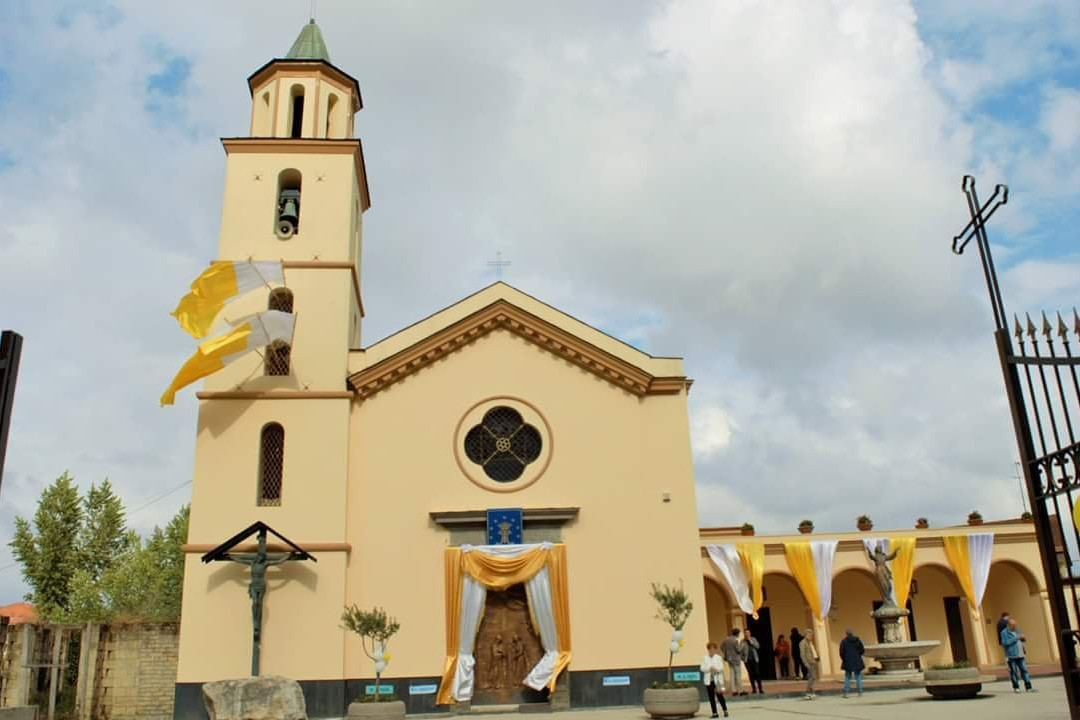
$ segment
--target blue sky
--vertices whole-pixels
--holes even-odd
[[[366,343],[378,339],[490,283],[495,251],[511,262],[504,280],[657,356],[682,355],[695,382],[690,404],[701,524],[753,523],[762,531],[790,530],[806,516],[822,529],[847,529],[865,511],[882,527],[907,527],[920,514],[939,524],[959,522],[976,506],[989,518],[1019,513],[1012,475],[1015,450],[989,335],[990,316],[975,255],[951,255],[949,240],[968,220],[959,178],[974,173],[984,198],[998,181],[1010,184],[1010,202],[990,228],[1009,311],[1080,306],[1080,5],[1073,0],[917,2],[739,2],[632,0],[547,3],[543,15],[503,2],[321,1],[318,15],[334,62],[359,79],[366,105],[358,120],[375,204],[365,217],[363,283]],[[14,515],[30,516],[40,489],[67,468],[83,486],[109,476],[133,512],[130,521],[141,532],[168,520],[189,494],[196,407],[191,392],[163,410],[156,398],[192,345],[166,314],[216,250],[224,165],[219,138],[245,134],[249,116],[247,74],[287,49],[306,20],[307,3],[14,0],[0,33],[0,189],[7,208],[0,226],[0,326],[20,331],[27,340],[0,503],[0,544],[10,537]],[[17,599],[25,588],[0,545],[0,601]],[[882,503],[882,488],[903,488]]]

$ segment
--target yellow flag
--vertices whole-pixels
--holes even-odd
[[[171,314],[185,331],[197,338],[205,337],[218,314],[227,302],[254,289],[274,283],[284,285],[282,262],[265,262],[243,261],[239,262],[215,262],[190,284],[191,291],[183,297]]]
[[[172,405],[177,391],[186,386],[221,369],[234,360],[252,350],[279,340],[291,343],[295,318],[293,314],[276,311],[266,311],[237,324],[232,330],[223,335],[201,343],[194,354],[183,365],[159,400],[162,405]]]

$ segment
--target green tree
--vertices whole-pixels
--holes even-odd
[[[133,620],[174,621],[179,619],[181,603],[184,565],[183,545],[188,537],[189,506],[183,506],[164,528],[155,527],[144,545],[136,538],[119,562],[105,571],[98,584],[105,617],[111,620]],[[85,604],[86,612],[94,612],[92,599]]]
[[[100,579],[103,573],[123,556],[129,548],[132,539],[127,529],[123,503],[113,492],[110,482],[107,478],[98,486],[92,484],[83,500],[83,522],[79,536],[79,548],[81,568],[86,569],[94,580]]]
[[[33,521],[33,527],[23,517],[16,517],[14,537],[10,544],[15,558],[22,566],[23,576],[32,589],[26,599],[36,604],[39,614],[45,619],[67,608],[72,580],[80,563],[78,537],[82,521],[82,509],[77,488],[71,477],[66,471],[42,492]]]

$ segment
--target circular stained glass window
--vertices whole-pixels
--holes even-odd
[[[524,421],[519,412],[507,406],[497,406],[486,412],[480,423],[469,430],[464,439],[465,454],[472,462],[483,467],[486,475],[494,481],[503,483],[512,482],[520,478],[526,467],[540,456],[542,448],[542,439],[538,430]]]

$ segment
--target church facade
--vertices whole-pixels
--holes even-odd
[[[383,679],[413,712],[436,710],[448,668],[469,665],[448,646],[460,611],[450,608],[448,556],[492,545],[558,551],[566,560],[560,594],[568,610],[559,633],[559,664],[547,688],[521,689],[521,679],[548,650],[532,584],[489,585],[476,633],[471,693],[456,686],[457,703],[549,702],[559,706],[622,702],[665,674],[671,630],[656,618],[651,583],[682,585],[697,608],[706,608],[700,564],[687,406],[690,385],[679,358],[650,356],[506,284],[496,283],[374,344],[362,345],[362,216],[371,204],[361,142],[354,138],[354,115],[362,108],[358,82],[331,63],[317,25],[307,25],[286,57],[269,62],[249,77],[252,105],[249,136],[224,139],[226,174],[218,260],[282,260],[286,286],[252,293],[225,306],[230,317],[274,309],[296,315],[293,341],[235,361],[207,379],[200,397],[181,627],[175,717],[204,717],[199,687],[207,681],[248,676],[252,664],[252,612],[247,568],[237,563],[201,563],[201,556],[252,523],[261,521],[315,559],[270,567],[261,615],[260,673],[300,680],[311,717],[339,717],[375,678],[373,664],[339,619],[345,606],[381,607],[400,622]],[[706,613],[694,612],[685,629],[690,656],[705,633]]]

